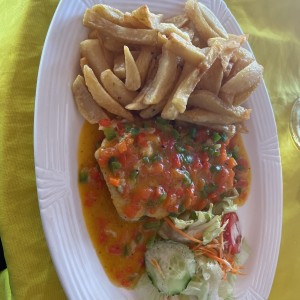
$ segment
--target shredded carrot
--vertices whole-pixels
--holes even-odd
[[[217,256],[210,250],[206,249],[201,249],[202,253],[210,258],[214,259],[215,260],[221,264],[226,266],[231,270],[232,270],[232,266],[231,265],[228,261]]]
[[[118,187],[120,184],[120,179],[113,177],[109,177],[109,183],[115,187]]]
[[[223,255],[224,243],[223,235],[223,232],[221,232],[220,237],[220,248],[219,252],[220,251],[219,255],[222,259]]]
[[[181,230],[177,228],[171,220],[167,217],[164,218],[164,219],[170,227],[176,231],[178,233],[190,240],[196,243],[201,244],[202,244],[202,241],[199,240],[187,234]]]
[[[151,261],[150,261],[153,267],[157,269],[157,270],[164,279],[165,277],[165,275],[164,275],[160,266],[156,259],[151,259]]]
[[[200,232],[196,233],[193,237],[198,239],[203,237],[203,232]]]

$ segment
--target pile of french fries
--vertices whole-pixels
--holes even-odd
[[[73,84],[73,94],[79,110],[83,117],[91,123],[96,123],[101,119],[117,116],[132,121],[137,117],[145,119],[158,115],[165,119],[182,121],[213,128],[219,130],[233,133],[237,130],[243,132],[247,130],[242,122],[250,118],[251,109],[246,109],[242,105],[262,80],[263,67],[257,63],[251,53],[240,46],[248,39],[246,35],[239,36],[228,34],[216,17],[208,8],[194,0],[186,0],[184,13],[165,20],[161,14],[153,14],[145,4],[130,13],[124,13],[109,6],[100,4],[86,10],[82,23],[90,29],[88,39],[80,43],[81,56],[80,63],[82,75],[78,75]]]

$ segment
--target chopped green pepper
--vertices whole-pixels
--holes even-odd
[[[221,139],[221,135],[219,133],[215,132],[214,132],[212,136],[212,140],[215,142],[217,142]]]
[[[150,162],[150,161],[149,157],[145,156],[146,157],[143,157],[142,161],[147,164],[151,163]]]
[[[105,127],[107,128],[103,128],[104,136],[105,134],[106,139],[110,141],[111,140],[115,138],[116,137],[116,133],[114,129],[109,127]]]
[[[80,170],[79,175],[79,182],[82,183],[86,183],[88,180],[88,172],[87,168],[84,168]]]
[[[195,139],[197,135],[197,129],[193,127],[194,128],[191,128],[189,132],[189,136],[193,139]]]
[[[139,171],[135,169],[133,170],[132,170],[130,174],[130,178],[131,180],[135,180],[137,177],[139,173]]]
[[[121,164],[117,159],[116,157],[111,157],[108,162],[109,167],[112,172],[115,172],[116,170],[120,169],[122,165]]]
[[[183,170],[183,180],[184,184],[188,186],[192,184],[192,180],[191,180],[189,172],[185,170],[184,172]]]
[[[185,148],[177,144],[174,145],[174,146],[178,153],[184,153],[186,151]]]
[[[191,164],[193,161],[193,156],[188,154],[189,155],[182,155],[182,157],[183,161],[187,164]]]

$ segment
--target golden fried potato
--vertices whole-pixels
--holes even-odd
[[[105,19],[109,21],[118,25],[122,26],[124,25],[123,16],[124,18],[124,13],[117,9],[104,4],[97,4],[92,7],[92,10],[98,14]]]
[[[101,30],[101,32],[127,44],[147,45],[154,46],[157,44],[158,34],[156,30],[148,29],[141,29],[127,28],[113,23],[107,20],[102,17],[97,13],[91,9],[87,9],[84,15],[83,21],[83,25],[89,28]]]
[[[149,80],[143,87],[139,93],[133,101],[125,107],[126,109],[131,110],[142,110],[148,107],[149,105],[143,103],[144,98],[146,94],[149,90],[152,82],[152,80]]]
[[[157,14],[151,13],[147,5],[143,5],[136,9],[137,10],[132,11],[131,15],[134,17],[147,28],[153,29],[157,29],[160,22],[161,22],[163,15],[161,14]]]
[[[195,67],[188,63],[185,63],[182,71],[176,83],[175,87],[172,92],[168,98],[167,102],[162,111],[161,116],[162,118],[171,120],[175,120],[179,113],[179,111],[175,105],[174,106],[173,99],[175,94],[181,85],[184,81],[186,82],[191,73],[196,69]]]
[[[142,86],[145,81],[152,58],[152,57],[154,54],[155,49],[151,47],[143,46],[136,60],[136,64],[140,74],[141,80],[141,81]]]
[[[233,100],[233,105],[238,106],[242,104],[247,100],[257,87],[259,85],[260,81],[256,81],[258,82],[256,83],[247,90],[245,91],[234,95]]]
[[[197,108],[193,108],[195,109],[187,110],[183,113],[178,115],[176,119],[182,121],[195,124],[198,125],[207,124],[228,125],[238,122],[236,118],[218,114],[204,110]]]
[[[86,58],[89,64],[89,65],[93,70],[97,78],[100,78],[100,74],[105,70],[110,68],[110,67],[106,60],[104,51],[99,42],[97,39],[90,39],[88,40],[82,41],[80,44],[80,48],[81,56]]]
[[[251,109],[247,109],[243,107],[230,105],[225,103],[213,93],[209,91],[203,90],[198,91],[194,91],[191,95],[188,101],[188,106],[191,107],[199,108],[207,110],[218,114],[236,118],[240,121],[246,120],[250,118]]]
[[[140,112],[140,117],[144,118],[142,119],[147,119],[151,118],[160,113],[166,104],[167,100],[167,98],[163,99],[163,100],[156,104],[151,105],[144,109]]]
[[[236,52],[235,51],[232,58],[233,62],[232,67],[230,71],[228,77],[227,75],[223,83],[227,82],[229,80],[233,77],[239,72],[255,60],[252,54],[247,50],[243,48],[239,48]]]
[[[169,38],[165,45],[168,50],[171,51],[178,56],[182,57],[183,59],[189,63],[195,65],[193,66],[197,66],[205,59],[205,55],[201,49],[196,47],[190,42],[185,40],[176,34],[172,33]]]
[[[203,75],[199,83],[197,84],[196,89],[205,90],[211,91],[213,93],[217,95],[218,95],[219,91],[220,90],[223,78],[223,70],[220,59],[216,59],[214,63],[212,65]]]
[[[149,89],[144,98],[143,103],[147,105],[151,104],[155,104],[160,102],[170,90],[173,86],[176,78],[174,75],[176,74],[178,61],[176,55],[166,49],[165,45],[162,49],[162,54],[159,60],[159,63],[157,73]]]
[[[125,67],[126,76],[125,81],[125,86],[126,86],[128,90],[135,91],[139,89],[141,85],[141,77],[137,66],[133,56],[127,46],[124,46]]]
[[[148,27],[141,22],[135,17],[130,13],[126,12],[124,15],[124,22],[123,26],[138,29],[148,29]]]
[[[185,15],[177,15],[175,16],[174,16],[165,20],[164,19],[164,23],[171,23],[175,25],[176,27],[180,28],[185,26],[189,21],[188,17]]]
[[[73,95],[79,112],[85,120],[92,124],[96,124],[99,120],[104,119],[108,119],[109,117],[104,111],[95,101],[89,92],[88,89],[85,84],[84,78],[80,75],[78,75],[75,80],[72,86]]]
[[[124,118],[130,121],[133,121],[133,117],[131,113],[125,109],[115,100],[108,94],[97,79],[93,71],[89,66],[85,65],[83,69],[84,77],[86,85],[93,98],[98,104],[100,106],[105,109],[109,112],[116,115]]]
[[[137,92],[128,90],[123,82],[109,69],[108,69],[101,73],[101,82],[106,91],[109,93],[112,98],[113,98],[123,106],[125,106],[132,102],[136,97],[138,93]]]
[[[83,69],[84,65],[88,65],[88,61],[86,57],[82,57],[81,59],[80,57],[80,67],[82,71]]]
[[[105,36],[103,39],[103,44],[105,49],[111,52],[116,55],[122,53],[124,48],[124,43],[110,36]]]
[[[191,94],[194,90],[201,77],[199,69],[194,67],[190,73],[184,78],[178,86],[172,100],[173,105],[175,106],[180,113],[182,113],[186,110],[186,106],[189,98]]]
[[[125,79],[126,77],[125,63],[125,59],[124,52],[120,54],[116,56],[115,55],[113,67],[113,71],[117,77],[118,77],[121,79]],[[137,58],[139,53],[135,51],[131,51],[131,53],[135,60]],[[124,45],[123,47],[123,52],[124,50]]]
[[[229,80],[221,87],[220,94],[220,98],[229,103],[233,103],[234,97],[236,95],[244,92],[248,90],[252,87],[257,85],[261,79],[263,71],[263,67],[255,61],[252,62],[233,77]]]
[[[158,31],[162,34],[167,36],[168,37],[172,34],[176,34],[186,41],[190,41],[190,39],[189,34],[180,29],[173,24],[169,23],[160,23],[157,28]]]
[[[202,39],[207,40],[212,37],[219,37],[217,36],[227,37],[227,33],[220,23],[221,22],[213,23],[218,19],[215,17],[211,17],[214,16],[212,12],[208,13],[208,9],[203,12],[203,6],[201,6],[197,0],[188,0],[185,4],[185,12],[187,16],[193,23],[197,31]]]
[[[97,39],[98,37],[98,31],[95,29],[91,29],[88,34],[88,39]]]

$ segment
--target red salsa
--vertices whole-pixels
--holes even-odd
[[[244,173],[249,169],[247,160],[239,155],[239,149],[235,144],[236,138],[231,139],[224,133],[217,132],[206,128],[188,127],[177,126],[166,120],[158,118],[152,121],[131,123],[120,121],[102,121],[101,125],[106,138],[98,152],[98,162],[101,168],[108,174],[107,183],[115,187],[120,196],[125,199],[121,214],[130,219],[135,219],[145,215],[157,218],[162,218],[170,214],[179,214],[187,210],[202,210],[210,203],[215,203],[221,201],[223,197],[232,195],[237,188],[241,195],[248,185],[248,180]]]

